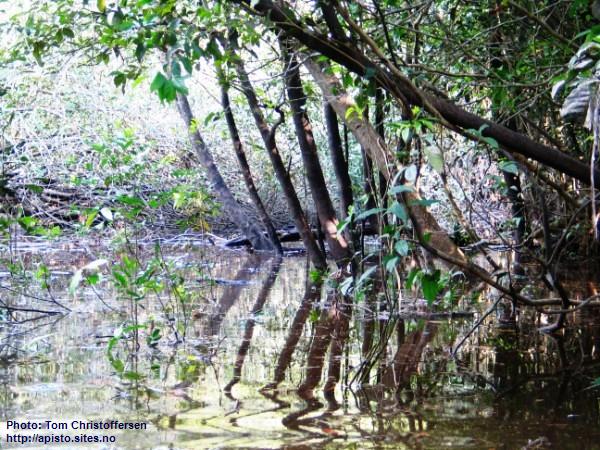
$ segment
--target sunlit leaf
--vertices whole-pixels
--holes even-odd
[[[412,183],[416,180],[417,172],[417,167],[413,164],[406,168],[404,172],[404,176],[406,180]]]
[[[432,147],[426,147],[425,152],[429,163],[434,170],[439,173],[442,173],[444,168],[444,161],[443,156],[439,149]]]
[[[111,222],[114,220],[114,219],[112,211],[108,208],[106,207],[104,207],[100,209],[100,214],[107,220]]]
[[[122,360],[118,359],[114,359],[110,362],[113,367],[118,373],[122,373],[124,370],[124,364]]]

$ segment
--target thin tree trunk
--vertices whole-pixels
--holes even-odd
[[[252,222],[250,218],[240,207],[221,175],[208,148],[199,131],[194,119],[187,96],[177,93],[177,105],[179,113],[187,127],[192,146],[199,160],[206,172],[207,177],[219,201],[222,205],[230,220],[237,225],[242,233],[245,234],[250,241],[254,249],[272,251],[275,249],[271,242],[265,237],[262,231]]]
[[[507,196],[511,203],[511,211],[512,219],[516,222],[513,234],[513,271],[518,274],[523,274],[523,269],[521,265],[521,248],[525,234],[525,206],[522,193],[519,174],[501,169],[505,181],[507,185]],[[490,2],[490,10],[496,12],[489,17],[493,19],[490,24],[491,29],[489,46],[490,66],[492,70],[500,70],[504,67],[510,67],[510,63],[502,53],[502,48],[506,40],[503,34],[501,25],[502,23],[500,16],[502,9],[499,0],[494,0]],[[492,120],[502,123],[502,119],[503,113],[501,104],[496,104],[492,101]],[[504,123],[508,128],[516,132],[518,128],[517,122],[513,116]]]
[[[376,130],[383,142],[385,142],[385,124],[384,91],[380,88],[376,89],[375,106],[375,126]],[[380,171],[378,171],[379,191],[380,201],[383,208],[387,208],[387,180]]]
[[[414,331],[404,338],[402,345],[399,346],[393,359],[388,367],[382,372],[382,381],[384,385],[391,387],[402,387],[409,382],[411,377],[416,373],[418,365],[422,358],[422,354],[425,348],[434,337],[438,329],[438,324],[431,321],[427,321],[422,330]]]
[[[237,270],[235,275],[232,280],[237,283],[226,285],[223,289],[218,301],[212,313],[208,316],[207,321],[203,323],[199,334],[207,336],[216,336],[220,333],[222,321],[228,312],[239,299],[241,294],[247,287],[246,282],[250,281],[249,273],[255,268],[260,265],[261,261],[258,254],[249,254],[246,260],[241,267]]]
[[[301,236],[310,259],[314,266],[319,269],[325,270],[327,266],[325,257],[319,248],[313,236],[298,198],[296,192],[278,149],[275,138],[275,133],[278,123],[272,128],[270,128],[263,116],[256,94],[245,69],[242,60],[238,57],[235,61],[237,71],[242,87],[242,91],[246,97],[256,124],[259,130],[276,176],[285,196],[297,229]],[[279,123],[283,121],[283,115]]]
[[[312,130],[312,126],[305,110],[306,99],[301,81],[298,62],[294,56],[290,54],[290,49],[286,42],[281,42],[286,67],[285,74],[286,88],[291,109],[293,113],[293,120],[308,182],[321,226],[325,234],[325,238],[332,256],[340,266],[345,266],[350,260],[352,255],[347,242],[337,229],[338,222],[335,212],[327,187],[318,156],[318,152]]]
[[[382,174],[389,182],[397,169],[391,162],[395,160],[378,134],[370,123],[365,119],[354,114],[347,114],[348,109],[354,104],[351,98],[342,90],[334,76],[324,74],[320,67],[311,60],[307,58],[305,65],[321,89],[325,98],[332,106],[340,118],[344,117],[345,122],[358,141],[370,155],[372,160]],[[465,256],[439,225],[434,217],[427,211],[426,207],[420,204],[420,195],[415,191],[402,193],[402,199],[405,205],[417,235],[422,239],[426,234],[430,236],[429,245],[441,252],[461,261],[466,261]]]
[[[353,203],[352,183],[349,174],[348,162],[345,156],[339,131],[337,115],[329,103],[324,101],[324,115],[332,164],[336,177],[341,207],[341,217],[345,219],[348,213],[348,209]]]
[[[506,171],[502,171],[504,179],[507,185],[507,196],[511,203],[511,214],[514,221],[513,240],[514,249],[513,258],[513,269],[516,274],[524,274],[521,258],[521,254],[523,250],[521,247],[524,240],[526,228],[525,208],[519,175]]]
[[[233,146],[248,192],[251,199],[274,247],[279,254],[283,253],[282,247],[273,224],[259,195],[253,180],[249,165],[246,157],[232,111],[230,105],[230,101],[228,93],[228,88],[225,84],[221,84],[221,92],[222,104],[225,116]]]
[[[376,194],[376,189],[373,166],[373,162],[369,155],[367,150],[361,145],[361,150],[363,174],[363,189],[367,199],[365,207],[367,210],[372,209],[377,207]],[[377,230],[379,229],[377,215],[372,215],[364,221],[372,228]]]

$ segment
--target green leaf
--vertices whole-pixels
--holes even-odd
[[[185,69],[188,73],[188,74],[192,74],[193,68],[193,66],[191,60],[187,57],[181,57],[180,59],[181,63]]]
[[[144,324],[140,325],[131,325],[127,326],[122,329],[122,333],[130,333],[134,331],[146,329],[146,325],[142,325]]]
[[[42,186],[33,184],[25,184],[25,188],[29,190],[34,193],[39,194],[43,193],[44,189]]]
[[[137,197],[133,197],[125,195],[121,195],[116,198],[117,201],[126,205],[139,207],[143,207],[145,205],[143,200],[141,198]]]
[[[92,210],[87,214],[85,215],[86,219],[84,224],[86,228],[90,228],[93,223],[94,219],[97,217],[98,211],[96,210]]]
[[[414,283],[418,276],[422,274],[421,270],[417,268],[413,268],[410,272],[406,280],[405,285],[407,290],[411,290]]]
[[[30,216],[24,216],[18,219],[19,226],[20,225],[25,231],[29,232],[35,227],[37,223],[36,219]]]
[[[444,161],[442,153],[437,149],[433,147],[426,147],[425,152],[429,163],[434,170],[439,173],[442,173],[444,169]]]
[[[388,272],[393,272],[397,265],[400,263],[401,259],[399,256],[395,256],[393,255],[391,256],[387,256],[384,260],[385,267]]]
[[[172,84],[174,89],[178,92],[184,95],[188,95],[188,90],[184,83],[184,82],[183,78],[179,77],[174,77],[171,81]]]
[[[410,141],[412,134],[412,130],[407,126],[406,126],[402,128],[401,133],[401,137],[404,142],[404,143],[408,143]]]
[[[499,165],[500,169],[505,172],[507,172],[516,175],[519,173],[517,164],[513,161],[501,161]]]
[[[115,358],[112,357],[112,350],[119,341],[120,339],[120,331],[118,328],[115,332],[114,336],[109,339],[107,346],[107,353],[111,359],[111,360]]]
[[[345,296],[349,294],[353,285],[353,281],[352,277],[347,277],[339,284],[338,288],[341,294]]]
[[[143,376],[137,372],[133,371],[128,371],[122,373],[123,378],[133,381],[137,381],[143,378]]]
[[[100,279],[100,275],[98,273],[94,273],[89,275],[85,278],[88,284],[93,285],[97,284],[98,283]]]
[[[151,92],[156,92],[162,102],[165,100],[169,101],[175,98],[176,94],[175,88],[173,87],[172,82],[165,77],[161,72],[158,72],[154,78],[151,84],[150,88]]]
[[[318,322],[319,318],[320,315],[318,310],[316,309],[312,309],[309,316],[309,319],[311,323],[315,323]]]
[[[321,283],[326,275],[326,274],[327,273],[322,270],[317,269],[313,269],[309,271],[309,278],[312,284],[317,284]]]
[[[181,66],[179,62],[175,60],[171,62],[171,72],[173,76],[173,77],[177,78],[181,77]]]
[[[140,62],[142,61],[147,49],[145,45],[142,43],[138,43],[136,47],[135,53],[136,59]]]
[[[111,364],[116,371],[120,374],[123,373],[124,369],[124,365],[123,361],[117,358],[118,359],[113,359],[111,360]]]
[[[499,145],[497,141],[493,138],[491,137],[487,137],[483,136],[482,139],[484,142],[494,149],[497,150],[499,149]]]
[[[373,266],[366,270],[359,278],[356,283],[356,288],[358,288],[364,284],[372,275],[377,269],[377,266]]]
[[[369,217],[380,213],[386,210],[383,208],[372,208],[370,209],[365,211],[358,215],[355,219],[355,221],[359,221],[364,220]]]
[[[402,223],[407,223],[408,221],[408,215],[404,206],[399,203],[400,202],[396,201],[388,208],[388,212],[392,214],[398,218]]]
[[[121,272],[117,270],[113,270],[113,276],[119,285],[123,288],[127,287],[129,283],[128,282],[127,277]]]
[[[394,246],[394,250],[400,255],[403,256],[407,256],[409,252],[410,248],[408,242],[404,240],[399,240],[401,241],[396,242]]]
[[[398,185],[393,187],[389,190],[390,194],[395,195],[400,194],[406,192],[414,192],[415,190],[413,186],[407,185]]]
[[[126,75],[125,73],[121,72],[116,72],[113,81],[116,87],[122,86],[124,89],[127,80]]]
[[[440,275],[440,271],[436,270],[433,274],[424,273],[420,279],[423,294],[429,305],[430,305],[437,299],[437,294],[441,291],[441,287],[439,281]]]
[[[106,9],[106,0],[97,0],[97,7],[100,12],[104,13]]]

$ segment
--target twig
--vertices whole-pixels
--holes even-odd
[[[457,345],[452,352],[452,357],[455,358],[457,353],[459,349],[473,332],[477,329],[486,318],[494,311],[501,300],[502,300],[503,296],[500,296],[484,313],[477,321],[471,329],[461,340]]]

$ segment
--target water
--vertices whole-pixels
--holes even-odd
[[[101,268],[106,278],[92,289],[83,283],[72,297],[67,290],[74,272],[94,259],[107,258],[112,269],[124,259],[109,251],[103,242],[84,241],[22,246],[12,256],[34,272],[43,260],[50,272],[49,291],[41,287],[39,280],[14,278],[0,267],[0,299],[13,305],[60,311],[57,305],[32,299],[28,295],[54,299],[73,310],[69,314],[46,316],[31,312],[17,314],[22,323],[1,324],[0,364],[1,436],[3,448],[228,449],[423,449],[453,448],[498,449],[529,448],[600,449],[600,389],[589,388],[600,375],[600,317],[594,312],[577,313],[561,340],[538,333],[535,313],[518,327],[498,327],[493,317],[467,339],[454,359],[451,354],[458,341],[470,330],[478,315],[430,320],[405,318],[402,342],[395,331],[385,349],[381,371],[373,367],[369,385],[361,384],[355,374],[361,366],[369,308],[363,302],[355,310],[349,324],[347,349],[338,358],[341,381],[323,394],[330,357],[311,358],[319,333],[319,313],[306,286],[310,286],[303,257],[285,258],[280,264],[272,258],[213,248],[193,242],[173,242],[162,245],[163,260],[172,263],[168,273],[181,275],[189,297],[183,309],[164,292],[159,297],[149,290],[138,306],[139,323],[152,324],[138,332],[139,348],[126,338],[116,344],[111,354],[125,365],[120,376],[107,355],[108,342],[132,311],[132,305],[107,280],[108,268]],[[6,420],[67,422],[69,430],[43,430],[39,434],[81,435],[69,425],[74,421],[105,420],[140,421],[148,425],[146,431],[86,431],[90,434],[115,436],[115,443],[6,444]],[[326,367],[312,398],[305,392],[299,397],[297,387],[306,385],[316,360]],[[138,245],[133,249],[144,262],[153,256],[153,245]],[[162,337],[154,348],[145,339],[154,327],[161,329]],[[386,321],[383,314],[372,323],[375,342]],[[283,373],[275,369],[293,349],[293,358]],[[280,375],[282,380],[275,391],[261,389]],[[129,371],[143,378],[136,380],[122,375]],[[173,330],[164,318],[164,310],[172,320]],[[159,281],[169,277],[161,272]]]

